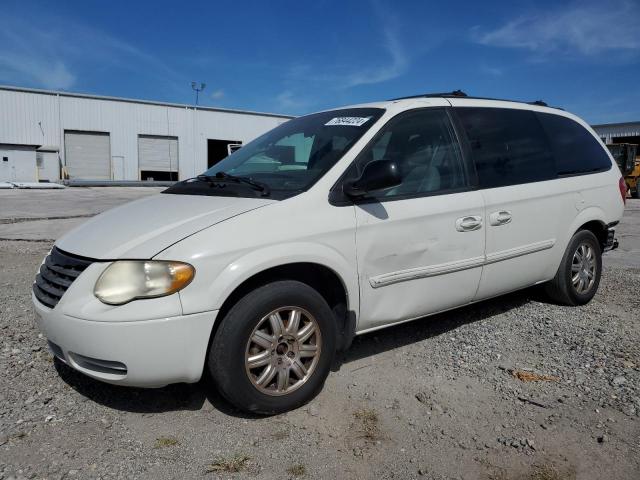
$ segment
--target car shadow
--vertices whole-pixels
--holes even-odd
[[[430,316],[403,323],[356,337],[350,348],[337,357],[332,368],[333,371],[338,371],[341,365],[399,348],[445,334],[458,328],[463,325],[486,320],[494,316],[519,307],[533,300],[547,302],[539,288],[533,287],[498,297]]]
[[[227,415],[246,419],[261,418],[261,416],[248,414],[237,409],[230,404],[218,393],[209,376],[204,375],[202,380],[195,384],[175,384],[156,389],[127,387],[112,385],[95,380],[76,371],[56,359],[54,363],[60,378],[77,392],[90,400],[112,409],[135,413],[156,413],[186,410],[196,411],[207,407],[206,401],[214,408]],[[348,350],[338,355],[332,367],[332,371],[339,371],[342,365],[451,332],[463,325],[482,321],[502,313],[519,307],[533,300],[540,300],[541,296],[538,288],[531,288],[421,319],[389,327],[383,330],[356,337]]]
[[[214,408],[228,415],[250,419],[260,417],[238,410],[225,400],[217,391],[210,378],[206,373],[198,383],[190,384],[183,383],[173,384],[159,388],[146,388],[128,387],[108,384],[94,379],[82,374],[55,358],[53,363],[61,379],[74,390],[90,400],[109,408],[121,411],[135,413],[159,413],[184,410],[195,411],[203,409],[207,401]]]

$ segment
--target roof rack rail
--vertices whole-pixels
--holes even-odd
[[[465,97],[469,96],[463,91],[458,89],[451,92],[430,93],[408,96],[400,97],[392,99],[392,101],[399,100],[417,98],[421,98],[444,97]]]
[[[431,93],[395,98],[390,101],[410,99],[439,97],[442,98],[465,98],[481,100],[488,100],[508,102],[527,104],[551,108],[561,110],[565,110],[561,107],[555,106],[550,106],[542,100],[537,100],[528,102],[515,100],[483,97],[468,96],[463,90],[456,90],[451,92],[437,93]]]

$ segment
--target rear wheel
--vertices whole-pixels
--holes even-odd
[[[278,281],[259,288],[249,293],[234,305],[222,321],[211,345],[208,362],[210,371],[219,390],[225,398],[240,409],[257,413],[272,414],[294,409],[310,400],[320,391],[329,372],[336,348],[336,326],[331,309],[319,293],[305,284],[295,281]]]
[[[631,194],[632,198],[636,198],[636,199],[640,198],[640,181],[633,190],[632,188],[631,190]]]
[[[561,303],[569,305],[582,305],[588,303],[594,296],[598,288],[601,276],[602,265],[601,250],[598,240],[592,232],[587,230],[581,230],[574,235],[569,243],[555,277],[545,286],[547,294],[553,299]]]

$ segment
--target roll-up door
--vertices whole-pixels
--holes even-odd
[[[74,179],[101,180],[111,180],[110,149],[110,138],[108,133],[74,131],[74,132],[67,131],[65,134],[65,163],[69,178]]]
[[[149,176],[162,177],[168,176],[171,179],[177,179],[178,165],[178,139],[175,137],[169,137],[145,135],[139,135],[138,140],[138,156],[140,175],[143,180]],[[166,175],[157,175],[162,172]]]

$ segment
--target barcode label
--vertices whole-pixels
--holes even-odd
[[[325,124],[327,126],[361,126],[368,121],[372,117],[335,117]]]

